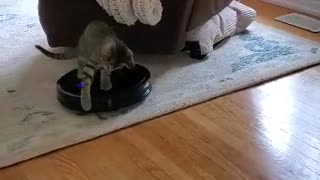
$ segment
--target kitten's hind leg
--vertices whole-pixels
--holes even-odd
[[[101,89],[106,91],[111,89],[112,87],[111,78],[110,74],[111,75],[107,70],[103,69],[101,71],[100,87]]]

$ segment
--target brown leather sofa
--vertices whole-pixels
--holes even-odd
[[[184,43],[185,34],[188,30],[196,27],[207,21],[209,18],[218,13],[229,4],[233,0],[161,0],[164,9],[162,19],[156,26],[148,26],[137,22],[134,26],[127,27],[129,26],[119,24],[114,21],[112,17],[108,16],[104,10],[98,5],[95,0],[39,0],[39,18],[47,37],[48,43],[51,47],[72,46],[76,44],[81,33],[89,22],[95,19],[105,20],[106,21],[113,26],[119,37],[126,42],[131,49],[136,52],[153,53],[170,53],[179,51],[184,47]]]

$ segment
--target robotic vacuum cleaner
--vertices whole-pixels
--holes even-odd
[[[113,111],[133,105],[142,101],[150,94],[152,88],[149,81],[150,77],[150,73],[148,69],[142,66],[137,64],[134,69],[130,69],[125,68],[118,70],[113,71],[111,75],[112,89],[105,91],[100,89],[100,72],[97,72],[91,88],[92,106],[91,112],[104,112]],[[62,76],[57,82],[57,97],[61,104],[68,108],[73,110],[84,111],[81,106],[80,93],[81,95],[81,83],[77,76],[77,69],[75,69]]]

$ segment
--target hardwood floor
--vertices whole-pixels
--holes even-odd
[[[283,179],[320,179],[320,67],[314,67],[302,72],[204,103],[133,127],[78,145],[68,148],[4,169],[0,170],[0,180],[69,180],[144,179],[148,180],[157,179],[172,180],[205,179],[226,180],[247,179],[274,180]],[[292,11],[270,5],[254,0],[243,0],[243,2],[257,9],[259,16],[258,21],[316,41],[320,41],[320,35],[311,33],[272,20],[276,16],[288,13]]]

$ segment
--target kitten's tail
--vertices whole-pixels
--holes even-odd
[[[74,53],[70,52],[60,54],[54,53],[53,53],[38,45],[35,45],[35,48],[39,50],[41,52],[48,57],[55,59],[62,60],[75,58],[75,57]]]

